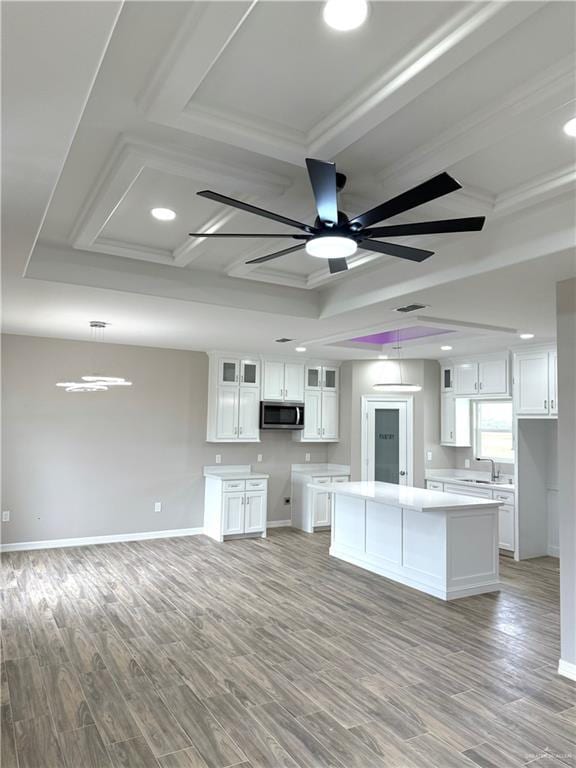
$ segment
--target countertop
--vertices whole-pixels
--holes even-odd
[[[425,479],[453,484],[462,484],[462,487],[475,487],[515,492],[515,487],[513,483],[505,482],[496,483],[492,482],[472,483],[464,482],[465,478],[475,478],[485,480],[490,478],[490,473],[476,472],[467,470],[453,469],[440,469],[436,470],[426,470],[425,475]]]
[[[308,487],[315,488],[319,490],[333,492],[339,495],[345,495],[365,499],[392,506],[419,511],[437,511],[441,510],[452,511],[478,507],[487,508],[501,506],[498,501],[412,487],[371,481],[320,484],[310,483]]]
[[[291,467],[292,472],[301,474],[310,475],[326,476],[335,475],[350,475],[350,466],[346,465],[325,463],[318,463],[316,464],[310,463],[304,464],[293,464]]]
[[[215,466],[205,466],[203,473],[204,477],[214,477],[226,480],[268,479],[269,475],[265,473],[252,471],[251,465],[217,465]]]

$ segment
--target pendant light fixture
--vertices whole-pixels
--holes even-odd
[[[399,342],[400,331],[398,328],[397,333],[397,342],[393,349],[397,350],[397,358],[399,373],[399,382],[381,382],[373,384],[373,389],[380,392],[418,392],[422,389],[421,385],[405,383],[403,379],[403,374],[401,354],[402,347]]]
[[[125,386],[132,386],[132,382],[128,381],[121,377],[115,377],[93,374],[81,376],[79,381],[58,382],[55,386],[64,388],[66,392],[89,392],[106,391],[112,387]],[[96,342],[102,342],[105,328],[108,324],[102,321],[91,321],[89,325],[91,330],[91,341]]]

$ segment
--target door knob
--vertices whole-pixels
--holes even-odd
[[[405,476],[406,474],[406,472],[402,470],[399,473],[400,476]]]

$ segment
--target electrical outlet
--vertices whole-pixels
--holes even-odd
[[[160,513],[162,510],[162,503],[160,502],[155,502],[154,506],[154,510],[156,513]]]
[[[284,497],[284,505],[290,505],[291,501],[290,497]]]
[[[430,451],[427,451],[427,461],[432,461],[432,451],[428,450]]]
[[[305,456],[305,460],[306,462],[310,462],[311,458],[311,454],[310,453],[306,453]]]
[[[469,459],[465,459],[464,464],[465,468],[470,468],[470,461]]]
[[[10,514],[11,514],[9,510],[6,510],[2,512],[2,522],[10,522]]]
[[[262,454],[258,454],[257,457],[257,462],[260,463],[263,461],[263,456]]]
[[[221,454],[216,454],[215,459],[215,463],[217,464],[221,464],[221,458],[222,460]]]

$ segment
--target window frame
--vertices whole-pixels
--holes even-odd
[[[515,464],[516,458],[516,450],[514,434],[514,421],[512,400],[506,399],[495,399],[478,400],[474,401],[474,405],[473,414],[474,418],[473,427],[473,443],[475,456],[482,458],[491,459],[497,463],[502,464]],[[511,411],[511,425],[509,430],[497,429],[482,430],[480,427],[479,411],[483,404],[489,404],[491,403],[505,403],[510,405]],[[510,433],[512,438],[512,458],[507,458],[495,456],[483,456],[481,450],[481,433],[485,431],[488,432],[496,432],[504,434]]]

